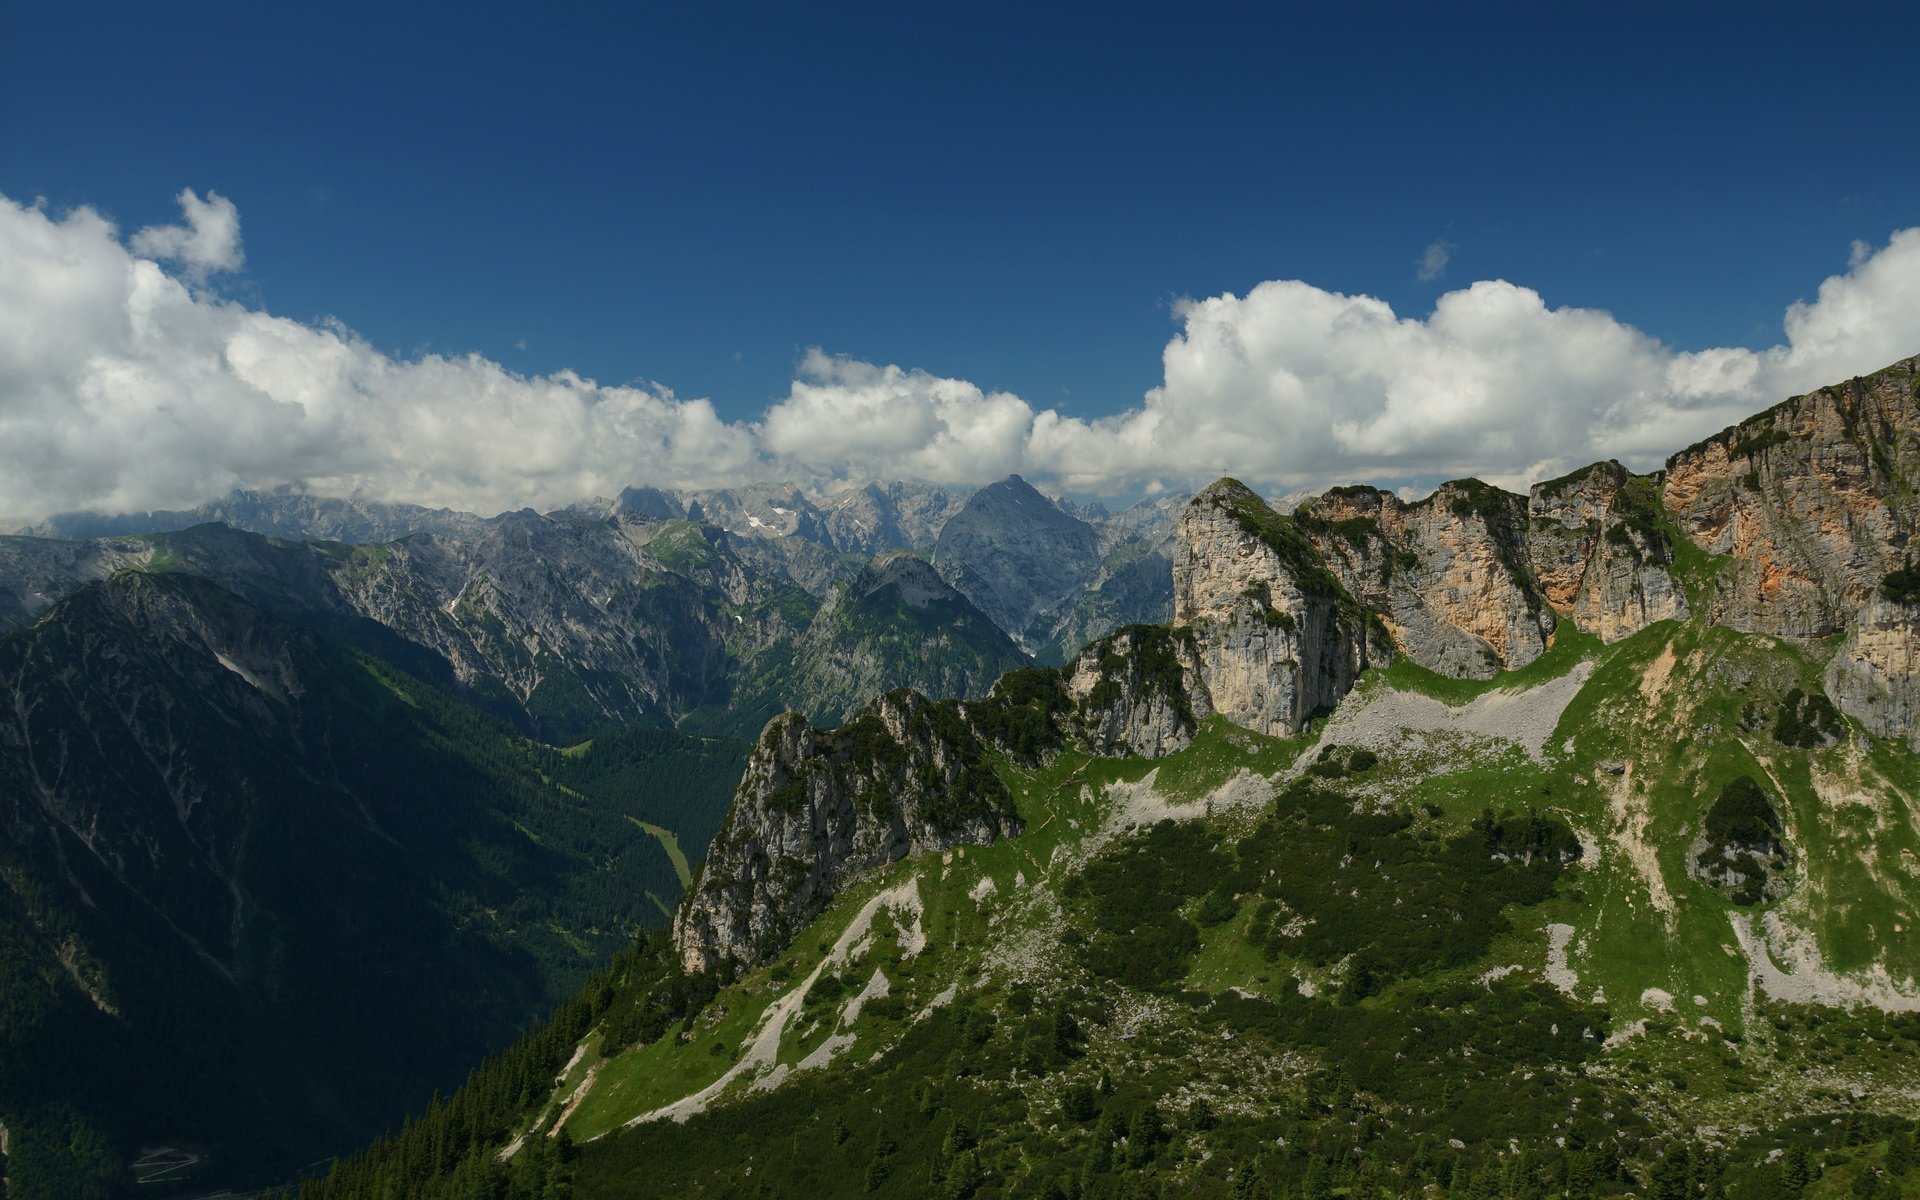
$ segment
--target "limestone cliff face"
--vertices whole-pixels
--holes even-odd
[[[1296,733],[1311,715],[1338,702],[1370,661],[1369,624],[1362,610],[1295,522],[1276,513],[1240,482],[1226,478],[1201,491],[1182,513],[1174,556],[1175,622],[1192,640],[1193,666],[1206,707],[1251,730],[1272,735]],[[1386,646],[1376,633],[1372,652],[1376,657]]]
[[[1709,619],[1739,629],[1803,639],[1848,634],[1825,677],[1830,697],[1842,710],[1883,736],[1915,737],[1915,698],[1920,692],[1920,641],[1912,609],[1882,595],[1883,583],[1908,560],[1920,519],[1920,359],[1907,359],[1875,373],[1793,398],[1670,458],[1664,488],[1665,506],[1689,537],[1707,552],[1733,558],[1716,576]]]
[[[1598,463],[1562,479],[1535,485],[1529,495],[1528,547],[1536,578],[1543,594],[1556,609],[1570,614],[1576,626],[1612,644],[1660,620],[1684,619],[1690,614],[1685,596],[1671,574],[1672,547],[1659,521],[1658,477],[1633,476],[1617,462]]]
[[[1010,796],[984,757],[985,748],[953,702],[932,702],[910,691],[896,691],[878,699],[840,730],[821,732],[795,713],[776,718],[765,728],[750,759],[725,827],[709,848],[700,876],[674,920],[674,938],[688,970],[755,965],[774,955],[848,883],[905,856],[965,843],[981,844],[1021,831]]]
[[[1916,751],[1920,751],[1920,606],[1897,603],[1883,597],[1868,602],[1854,627],[1829,664],[1825,678],[1826,691],[1836,704],[1876,736],[1903,740]]]
[[[1709,619],[1735,628],[1795,638],[1825,637],[1853,626],[1887,574],[1900,566],[1920,516],[1914,488],[1920,481],[1920,359],[1908,359],[1873,374],[1791,399],[1670,458],[1663,490],[1664,505],[1691,540],[1704,550],[1736,559],[1718,575]]]
[[[1535,580],[1529,561],[1525,499],[1472,479],[1445,484],[1427,499],[1410,504],[1373,487],[1338,488],[1301,506],[1295,516],[1349,592],[1384,621],[1395,645],[1421,666],[1456,677],[1484,679],[1533,661],[1543,652],[1556,620]]]

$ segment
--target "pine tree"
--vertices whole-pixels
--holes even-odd
[[[1785,1159],[1784,1178],[1788,1194],[1795,1197],[1803,1195],[1811,1181],[1812,1173],[1808,1153],[1804,1147],[1794,1146],[1788,1152]]]
[[[1694,1188],[1691,1157],[1686,1142],[1675,1144],[1655,1165],[1652,1172],[1651,1200],[1692,1200]]]
[[[1597,1174],[1593,1157],[1585,1151],[1575,1151],[1566,1158],[1566,1191],[1570,1197],[1579,1198],[1591,1196],[1594,1192]]]
[[[1913,1137],[1909,1131],[1902,1130],[1895,1133],[1889,1141],[1885,1162],[1886,1171],[1892,1176],[1899,1177],[1906,1175],[1912,1168],[1915,1159]]]

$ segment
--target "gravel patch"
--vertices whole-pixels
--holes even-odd
[[[1366,695],[1353,693],[1338,707],[1322,733],[1322,744],[1354,745],[1380,752],[1406,752],[1410,736],[1423,740],[1462,735],[1512,743],[1537,762],[1544,758],[1545,748],[1564,711],[1592,673],[1592,662],[1582,661],[1564,675],[1531,688],[1494,690],[1458,707],[1416,692],[1383,689]]]
[[[1577,974],[1569,965],[1568,952],[1576,930],[1571,924],[1554,923],[1547,925],[1548,943],[1547,961],[1544,973],[1547,981],[1568,996],[1575,996],[1579,983]]]
[[[1769,997],[1795,1003],[1845,1007],[1866,1006],[1890,1012],[1920,1011],[1920,990],[1913,979],[1895,981],[1880,964],[1858,977],[1843,977],[1827,969],[1809,935],[1786,924],[1777,912],[1766,913],[1760,929],[1755,929],[1752,913],[1729,914],[1735,936],[1748,962],[1750,983],[1759,986]]]

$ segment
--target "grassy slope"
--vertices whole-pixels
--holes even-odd
[[[1777,909],[1807,929],[1827,966],[1842,974],[1878,967],[1902,982],[1920,970],[1920,945],[1894,931],[1911,929],[1920,901],[1912,886],[1914,759],[1891,745],[1867,746],[1857,729],[1839,746],[1798,751],[1772,742],[1767,704],[1793,686],[1817,688],[1822,651],[1696,624],[1665,623],[1609,648],[1566,627],[1544,659],[1489,684],[1444,679],[1402,661],[1367,678],[1362,695],[1411,690],[1458,704],[1497,689],[1533,686],[1591,660],[1591,676],[1564,714],[1541,762],[1503,744],[1453,745],[1441,763],[1411,743],[1343,786],[1361,803],[1412,812],[1435,837],[1459,830],[1485,809],[1535,807],[1570,824],[1592,848],[1544,904],[1509,911],[1510,928],[1480,960],[1400,989],[1476,980],[1510,968],[1516,981],[1545,973],[1549,924],[1571,925],[1577,1003],[1599,1002],[1615,1039],[1583,1073],[1595,1087],[1633,1090],[1654,1122],[1712,1120],[1734,1127],[1753,1122],[1753,1093],[1763,1090],[1779,1112],[1818,1108],[1841,1082],[1898,1111],[1920,1076],[1903,1041],[1877,1056],[1879,1016],[1755,1001],[1729,919],[1736,906],[1686,873],[1685,853],[1714,794],[1736,774],[1753,774],[1781,793],[1801,877]],[[868,1078],[917,1034],[913,1016],[952,990],[960,1004],[1003,1005],[1017,980],[1047,996],[1087,997],[1133,1024],[1125,1060],[1136,1072],[1164,1040],[1202,1091],[1210,1078],[1292,1095],[1316,1056],[1309,1046],[1252,1056],[1214,1054],[1194,1043],[1194,1019],[1164,999],[1088,978],[1069,949],[1085,916],[1056,900],[1063,884],[1115,836],[1111,785],[1145,781],[1167,812],[1208,822],[1226,845],[1249,829],[1254,811],[1228,808],[1217,789],[1244,771],[1262,779],[1285,773],[1317,739],[1267,740],[1213,721],[1188,751],[1156,763],[1063,755],[1037,772],[1006,768],[1029,832],[993,846],[905,863],[842,897],[778,963],[731,986],[686,1032],[610,1060],[568,1128],[587,1139],[719,1079],[770,1003],[809,974],[858,908],[877,891],[912,878],[921,892],[929,951],[903,960],[888,937],[850,975],[855,982],[884,969],[897,1003],[870,1007],[850,1029],[857,1041],[828,1071],[795,1074],[783,1089]],[[1342,968],[1265,957],[1248,939],[1246,909],[1203,932],[1182,986],[1197,992],[1279,993],[1295,978],[1323,992],[1340,987]],[[778,1060],[792,1065],[838,1029],[832,1015],[791,1025]],[[1031,1104],[1055,1103],[1058,1083],[1009,1084]],[[776,1103],[739,1085],[719,1107]],[[624,1137],[671,1143],[672,1134],[650,1125]],[[1817,1041],[1806,1036],[1810,1018],[1824,1031]]]

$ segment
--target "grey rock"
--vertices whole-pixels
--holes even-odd
[[[1831,659],[1824,677],[1825,690],[1834,704],[1875,736],[1904,741],[1910,748],[1920,752],[1920,606],[1896,603],[1884,597],[1875,597],[1855,617],[1851,631]]]
[[[1294,515],[1352,596],[1383,619],[1394,644],[1416,663],[1452,677],[1484,679],[1531,662],[1543,653],[1556,620],[1532,576],[1526,539],[1526,499],[1475,480],[1445,483],[1426,499],[1411,504],[1371,487],[1338,488],[1300,505]]]
[[[931,550],[947,521],[965,505],[968,494],[930,485],[895,482],[876,482],[843,491],[821,500],[819,505],[829,544],[842,553],[875,554],[891,550]]]
[[[1176,625],[1191,632],[1206,706],[1234,723],[1267,735],[1286,735],[1299,731],[1310,717],[1335,705],[1386,643],[1369,632],[1366,616],[1292,518],[1276,513],[1240,482],[1227,478],[1204,489],[1183,510],[1173,564]]]
[[[724,828],[709,848],[700,876],[675,915],[674,939],[686,968],[696,971],[727,964],[749,968],[773,956],[847,884],[902,857],[965,844],[983,844],[1021,830],[1011,798],[984,758],[985,749],[954,706],[902,691],[883,696],[840,731],[822,732],[794,713],[771,721],[757,742]]]
[[[1617,462],[1598,463],[1562,479],[1535,485],[1529,495],[1529,549],[1540,589],[1557,610],[1568,614],[1578,627],[1610,644],[1640,631],[1656,621],[1685,618],[1691,613],[1685,596],[1671,574],[1672,547],[1660,520],[1659,476],[1634,476]]]

